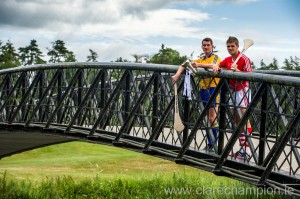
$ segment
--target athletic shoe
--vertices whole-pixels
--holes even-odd
[[[236,153],[232,154],[229,155],[229,156],[243,160],[245,160],[249,161],[250,159],[251,158],[249,154],[245,152],[238,151]]]

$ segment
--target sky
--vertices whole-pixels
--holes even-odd
[[[247,50],[246,54],[257,67],[262,59],[268,65],[275,57],[278,61],[279,65],[283,64],[284,59],[296,56],[300,59],[300,28],[299,24],[300,16],[300,1],[296,0],[159,0],[22,0],[0,0],[0,41],[5,42],[10,39],[16,49],[27,46],[33,38],[45,56],[55,40],[63,40],[69,50],[73,51],[78,61],[86,61],[90,49],[98,53],[98,61],[114,61],[120,57],[134,62],[133,54],[146,54],[153,55],[159,51],[162,44],[177,51],[182,55],[190,56],[194,52],[193,56],[195,60],[201,52],[201,42],[203,38],[208,37],[212,38],[219,55],[222,59],[229,55],[226,49],[226,41],[229,36],[236,36],[240,41],[240,51],[243,46],[243,39],[249,38],[254,41],[254,45]],[[47,55],[44,59],[48,61]]]

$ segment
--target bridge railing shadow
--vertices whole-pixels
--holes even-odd
[[[174,129],[174,89],[171,77],[176,71],[178,66],[150,64],[116,63],[62,63],[31,66],[24,66],[0,71],[0,125],[6,128],[22,127],[26,129],[38,128],[44,131],[59,132],[68,136],[78,136],[93,140],[107,140],[116,145],[129,146],[141,149],[143,152],[157,154],[169,157],[180,163],[191,164],[213,172],[218,175],[228,175],[259,186],[270,186],[284,190],[288,187],[295,195],[300,194],[298,182],[300,178],[299,133],[299,121],[300,117],[299,94],[300,80],[298,72],[286,71],[256,71],[252,73],[243,73],[228,71],[221,71],[217,77],[210,70],[198,69],[197,74],[191,77],[192,96],[191,100],[181,95],[184,89],[184,77],[180,77],[178,90],[179,96],[179,109],[185,128],[181,133]],[[243,116],[239,111],[240,105],[230,105],[229,101],[235,99],[230,90],[229,78],[239,81],[249,81],[251,96],[246,93],[243,97],[251,102]],[[254,133],[245,135],[250,148],[249,158],[239,159],[230,155],[240,148],[239,137],[241,131],[247,132],[246,123],[249,119]],[[217,87],[206,104],[198,98],[201,81],[205,79],[210,81],[218,81]],[[208,119],[208,111],[215,99],[217,104],[215,110],[217,114],[216,121],[219,125],[219,132],[216,140],[213,134],[213,128]],[[231,109],[238,111],[239,123],[235,123]],[[214,143],[212,148],[208,148],[208,137]]]

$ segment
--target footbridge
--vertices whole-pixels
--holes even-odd
[[[189,165],[212,172],[218,175],[228,176],[260,187],[272,187],[285,193],[300,196],[300,157],[299,153],[300,87],[300,73],[291,71],[255,71],[251,73],[244,73],[229,71],[221,71],[217,77],[209,70],[197,69],[196,75],[191,77],[192,94],[190,99],[181,95],[184,88],[184,75],[178,80],[179,106],[179,112],[185,126],[184,130],[179,132],[174,129],[174,87],[171,77],[177,70],[178,66],[147,64],[121,63],[80,63],[76,62],[27,66],[0,70],[0,158],[34,148],[52,144],[80,139],[92,142],[109,143],[118,146],[131,148],[146,153],[170,159],[178,163]],[[250,103],[244,114],[241,114],[239,107],[230,105],[229,100],[235,98],[230,90],[229,79],[249,81],[252,94]],[[205,106],[198,96],[198,92],[201,79],[209,77],[214,82],[218,76],[220,80]],[[239,137],[241,131],[245,130],[247,121],[251,123],[253,131],[252,135],[245,133],[246,140],[249,145],[249,156],[240,159],[230,155],[240,149]],[[219,125],[218,138],[214,137],[208,115],[215,98],[219,99],[215,108]],[[231,110],[235,110],[240,121],[236,123]],[[208,148],[208,137],[212,140],[213,146]]]

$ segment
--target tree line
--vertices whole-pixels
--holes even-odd
[[[0,40],[0,69],[10,68],[22,65],[27,66],[25,65],[30,65],[50,63],[71,62],[76,62],[77,60],[74,53],[66,47],[65,42],[61,40],[57,40],[51,43],[51,47],[47,48],[47,55],[49,58],[48,62],[44,58],[45,56],[39,48],[37,41],[33,39],[27,46],[16,49],[11,41],[8,40],[5,44]],[[91,49],[89,49],[89,53],[90,53],[87,57],[87,62],[96,62],[98,57],[97,53]]]
[[[22,65],[30,65],[50,63],[71,62],[77,62],[75,54],[67,48],[65,42],[61,40],[57,40],[51,43],[51,47],[47,48],[48,61],[45,60],[45,56],[41,50],[40,50],[36,40],[32,39],[27,46],[16,49],[11,41],[9,40],[4,44],[0,39],[0,69],[10,68]],[[135,60],[134,62],[140,62],[144,61],[147,63],[165,64],[178,65],[182,64],[182,63],[189,58],[185,55],[182,55],[177,51],[162,44],[161,47],[157,53],[151,56],[148,54],[132,54]],[[280,69],[289,70],[300,70],[299,59],[297,56],[291,57],[284,59],[283,65],[280,65],[275,57],[272,62],[267,64],[261,59],[260,66],[256,66],[252,63],[254,69],[261,70],[276,70]],[[89,54],[86,58],[86,62],[97,62],[98,56],[97,52],[89,48]],[[128,60],[120,57],[113,62],[128,62]],[[197,56],[200,57],[201,55]]]

